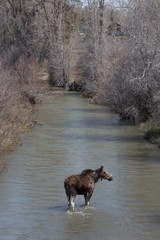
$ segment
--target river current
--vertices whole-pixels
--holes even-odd
[[[0,240],[95,240],[99,239],[104,240],[160,240],[160,149],[156,146],[152,145],[145,141],[137,127],[122,120],[116,115],[107,111],[104,107],[88,103],[88,100],[74,93],[66,93],[65,95],[57,98],[54,103],[42,104],[38,106],[39,109],[38,122],[32,132],[26,134],[21,137],[21,142],[13,152],[9,155],[6,168],[0,175]],[[106,180],[97,182],[92,198],[90,207],[84,207],[84,200],[83,196],[77,196],[75,208],[75,212],[67,211],[67,200],[64,189],[63,183],[66,175],[77,174],[87,168],[96,169],[103,164],[106,171],[113,175],[114,179],[111,183]]]

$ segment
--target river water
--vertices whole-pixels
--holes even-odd
[[[91,240],[160,240],[160,149],[156,146],[150,144],[144,141],[137,127],[120,120],[118,116],[106,111],[104,107],[88,103],[87,99],[83,98],[77,94],[73,94],[66,93],[64,96],[57,98],[53,104],[43,104],[39,105],[39,115],[37,120],[40,124],[36,125],[32,132],[22,136],[20,145],[12,152],[8,158],[6,169],[0,175],[0,240],[80,240],[84,239]],[[111,183],[106,180],[98,182],[91,200],[91,207],[83,207],[84,201],[83,196],[77,196],[76,201],[76,208],[74,212],[67,211],[67,201],[64,190],[63,183],[65,176],[72,174],[77,174],[86,168],[97,169],[102,164],[104,164],[105,169],[113,175],[114,179]]]

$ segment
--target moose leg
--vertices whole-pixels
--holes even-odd
[[[67,195],[68,201],[68,209],[70,209],[71,201],[70,202],[71,196],[69,195]]]
[[[73,195],[71,199],[71,204],[73,212],[74,211],[75,205],[75,201],[76,195]]]
[[[88,193],[84,194],[85,201],[85,205],[87,205],[87,194]]]
[[[93,191],[90,191],[87,196],[86,201],[86,205],[89,206],[91,197],[92,197]]]

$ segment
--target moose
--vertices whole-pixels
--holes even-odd
[[[80,174],[76,175],[70,175],[66,177],[64,182],[64,186],[66,193],[68,201],[68,208],[69,210],[72,205],[72,210],[74,210],[75,205],[75,201],[76,195],[84,195],[85,201],[85,205],[88,206],[89,206],[90,200],[92,196],[95,187],[95,183],[98,182],[99,179],[106,179],[109,181],[113,180],[113,176],[109,173],[104,170],[104,166],[102,165],[101,167],[96,169],[97,170],[87,169],[83,170]]]

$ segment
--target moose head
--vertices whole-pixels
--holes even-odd
[[[113,176],[111,174],[104,170],[104,166],[102,165],[98,170],[97,168],[98,172],[98,175],[101,180],[106,179],[109,181],[112,181],[113,180]]]

